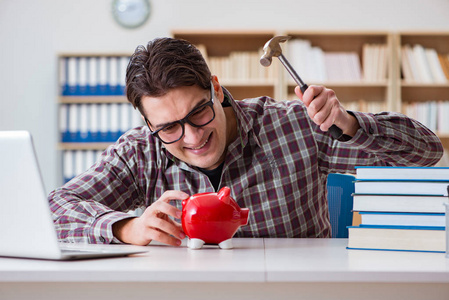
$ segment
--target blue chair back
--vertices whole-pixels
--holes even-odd
[[[332,238],[348,238],[348,231],[347,226],[353,225],[352,224],[353,213],[352,215],[353,204],[354,182],[357,177],[350,175],[333,173],[328,175],[327,182],[327,195],[332,233]]]

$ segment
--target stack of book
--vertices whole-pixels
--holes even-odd
[[[386,250],[407,251],[440,252],[446,252],[445,213],[444,203],[449,203],[448,191],[449,181],[449,168],[441,167],[357,167],[357,179],[355,187],[353,210],[359,212],[361,217],[361,225],[349,227],[348,249]]]

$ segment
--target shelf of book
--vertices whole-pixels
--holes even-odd
[[[402,112],[419,121],[438,134],[443,143],[445,149],[449,149],[449,123],[446,118],[449,113],[449,31],[443,32],[402,32],[398,33],[397,41],[398,65],[400,77],[398,79],[398,91],[400,102],[402,105]]]
[[[130,55],[121,53],[65,53],[58,56],[59,81],[58,102],[59,116],[58,120],[60,136],[58,146],[62,159],[60,168],[63,182],[88,168],[105,148],[116,140],[123,133],[141,123],[139,114],[135,112],[125,95],[125,77]]]
[[[333,89],[337,94],[341,102],[363,103],[359,110],[374,108],[376,112],[382,110],[397,110],[394,100],[394,75],[392,66],[393,38],[391,34],[384,32],[309,32],[291,31],[286,34],[292,37],[286,49],[288,57],[292,59],[292,64],[305,82],[309,84],[320,84]],[[288,73],[282,72],[286,82],[288,98],[295,98],[294,91],[295,84],[289,77]]]

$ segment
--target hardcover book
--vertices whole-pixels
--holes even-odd
[[[441,227],[446,227],[445,213],[421,213],[379,212],[360,212],[361,220],[361,225],[389,226],[418,226]]]
[[[444,180],[449,181],[449,167],[399,167],[365,166],[357,166],[356,169],[357,175],[357,179],[364,180],[370,179],[371,180],[401,179],[405,180],[410,179],[416,180],[416,179],[439,180]]]
[[[357,180],[355,183],[355,193],[360,194],[392,194],[415,195],[425,195],[448,196],[448,192],[449,180],[443,181],[419,180],[407,180],[409,181],[401,180]]]
[[[446,243],[444,227],[404,227],[398,226],[394,227],[380,226],[352,226],[348,227],[349,234],[348,249],[381,250],[406,251],[433,252],[440,252],[444,253],[446,249]]]
[[[444,213],[444,203],[449,203],[449,197],[444,196],[424,195],[390,195],[368,194],[353,194],[353,210],[361,212],[363,211],[384,212],[406,212],[429,213]]]

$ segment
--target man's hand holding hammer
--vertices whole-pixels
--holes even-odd
[[[299,85],[295,89],[296,95],[301,99],[307,108],[308,115],[320,128],[323,131],[328,131],[330,127],[334,124],[340,128],[346,135],[353,137],[360,127],[359,123],[355,117],[347,112],[338,99],[334,91],[323,86],[310,85],[305,91],[303,95]]]
[[[346,111],[340,103],[336,96],[334,91],[321,86],[309,86],[303,82],[301,78],[296,72],[282,53],[281,43],[285,42],[292,37],[287,36],[276,36],[269,40],[264,46],[263,50],[264,52],[260,60],[261,65],[267,67],[271,65],[273,57],[278,57],[281,62],[298,85],[295,89],[296,95],[303,101],[307,108],[308,114],[317,125],[319,125],[321,130],[325,131],[329,131],[333,138],[339,139],[344,134],[352,137],[360,127],[357,119]]]

